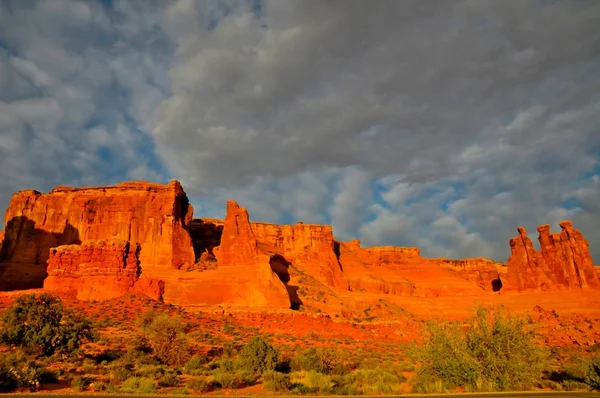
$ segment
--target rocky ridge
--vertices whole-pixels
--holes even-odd
[[[416,247],[361,247],[360,241],[341,242],[335,239],[331,226],[299,223],[295,225],[277,225],[251,221],[248,211],[233,201],[228,201],[225,219],[194,219],[192,206],[178,181],[164,185],[135,182],[119,184],[113,187],[81,188],[58,187],[46,194],[31,190],[15,193],[6,212],[0,259],[0,290],[38,287],[70,294],[83,300],[112,298],[127,292],[140,292],[168,303],[189,306],[212,306],[219,305],[245,307],[298,308],[302,305],[328,305],[334,297],[381,295],[400,297],[474,296],[508,291],[571,289],[600,288],[585,238],[568,222],[561,222],[562,233],[550,235],[549,226],[539,226],[541,248],[537,253],[523,228],[519,228],[519,236],[510,240],[511,254],[507,266],[482,258],[454,260],[423,258]]]

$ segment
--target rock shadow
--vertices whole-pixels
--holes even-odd
[[[289,267],[291,263],[287,261],[284,257],[278,254],[270,256],[270,262],[271,270],[276,273],[279,278],[286,288],[290,301],[290,309],[295,310],[299,310],[301,305],[303,305],[303,303],[299,297],[297,292],[300,286],[289,285],[291,278],[289,272]]]
[[[493,292],[497,292],[501,290],[503,286],[503,284],[499,274],[497,274],[497,278],[491,281],[492,289]]]
[[[189,233],[192,241],[196,261],[198,261],[204,253],[208,253],[212,256],[214,256],[213,249],[220,245],[221,238],[223,230],[223,225],[218,225],[211,222],[206,222],[201,219],[193,219],[189,227]]]
[[[4,238],[0,252],[0,291],[10,291],[42,288],[44,280],[47,276],[47,263],[50,248],[70,244],[81,244],[78,230],[67,222],[61,233],[48,232],[35,227],[35,222],[24,216],[18,216],[11,219],[6,225]]]

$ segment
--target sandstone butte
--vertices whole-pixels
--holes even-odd
[[[511,254],[507,265],[480,258],[456,260],[423,258],[418,248],[389,246],[362,248],[359,241],[337,242],[330,226],[305,224],[277,225],[250,221],[248,211],[233,201],[228,201],[225,220],[193,219],[193,209],[179,181],[164,185],[130,181],[110,187],[82,188],[57,187],[46,195],[29,189],[14,194],[6,214],[0,254],[0,292],[40,288],[85,300],[109,299],[130,292],[138,292],[169,303],[187,306],[226,306],[294,309],[303,304],[327,305],[334,298],[346,301],[392,297],[402,299],[469,296],[478,297],[507,292],[538,291],[599,288],[597,268],[593,266],[586,239],[567,221],[561,222],[562,233],[550,234],[548,225],[539,226],[540,250],[536,252],[524,228],[518,228],[519,236],[510,240]]]
[[[540,250],[536,252],[524,226],[517,228],[519,235],[510,240],[511,254],[508,261],[508,271],[506,279],[507,289],[526,290],[556,290],[567,289],[596,288],[600,287],[597,271],[590,254],[587,241],[579,231],[573,227],[571,221],[561,221],[559,224],[561,228],[561,233],[550,233],[550,226],[545,224],[538,227]]]

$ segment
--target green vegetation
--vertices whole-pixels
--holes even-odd
[[[267,391],[279,394],[396,395],[408,392],[439,393],[458,391],[475,392],[541,389],[561,391],[600,389],[600,347],[591,347],[587,350],[564,347],[553,347],[547,350],[536,342],[534,324],[526,317],[512,315],[501,308],[476,308],[474,318],[462,323],[427,323],[423,343],[402,346],[392,341],[361,340],[342,336],[331,339],[313,332],[300,337],[281,334],[261,334],[257,328],[239,325],[229,316],[213,318],[202,324],[202,315],[193,315],[175,307],[150,301],[138,312],[125,305],[102,309],[97,316],[98,339],[90,321],[65,308],[59,298],[45,294],[19,296],[0,316],[0,391],[45,389],[44,384],[59,382],[64,387],[83,392],[195,394],[228,389],[240,389],[258,384]]]
[[[59,298],[46,293],[41,294],[21,295],[16,299],[14,304],[4,312],[0,318],[2,325],[0,332],[0,341],[8,345],[23,348],[28,352],[48,356],[57,352],[69,354],[78,348],[82,342],[93,341],[96,337],[89,320],[75,315],[73,311],[64,308],[62,302]]]
[[[424,345],[416,350],[415,359],[422,363],[417,375],[422,379],[417,384],[423,392],[429,392],[425,385],[435,384],[438,391],[443,388],[463,387],[469,391],[495,391],[528,390],[542,379],[544,370],[547,369],[549,354],[544,348],[537,345],[534,339],[535,335],[526,318],[509,314],[502,308],[488,308],[478,307],[474,318],[464,325],[455,322],[442,325],[431,323],[425,328],[429,336]]]
[[[145,312],[139,319],[138,322],[140,333],[141,344],[147,346],[161,363],[172,365],[182,365],[190,358],[190,348],[182,321],[180,317],[171,317],[166,314],[160,314],[153,311]]]

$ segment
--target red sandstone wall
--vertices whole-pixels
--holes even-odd
[[[67,244],[75,244],[87,240],[119,239],[139,243],[141,247],[140,260],[144,270],[155,268],[179,268],[193,263],[195,258],[189,233],[186,229],[191,220],[193,210],[179,182],[173,181],[166,185],[139,182],[123,183],[113,187],[79,188],[57,187],[47,195],[32,190],[22,191],[14,194],[5,215],[5,237],[0,257],[0,261],[8,263],[43,264],[48,258],[49,248]]]
[[[572,221],[563,221],[559,224],[563,232],[551,234],[549,225],[545,224],[538,227],[540,250],[536,252],[531,241],[527,236],[525,228],[518,227],[519,236],[510,239],[511,253],[508,261],[507,288],[517,290],[549,290],[564,289],[595,288],[600,287],[600,283],[588,248],[589,244],[580,232],[572,227]]]
[[[138,279],[139,268],[138,259],[139,247],[120,240],[106,241],[100,241],[88,240],[79,245],[66,245],[53,248],[49,251],[48,266],[48,276],[44,282],[44,288],[48,290],[66,293],[73,293],[79,299],[85,300],[108,299],[119,296],[131,289]]]
[[[349,286],[336,254],[336,250],[331,226],[327,226],[299,223],[295,225],[278,225],[262,223],[251,223],[259,248],[282,255],[290,262],[300,269],[310,274],[323,283],[328,286],[347,291]]]

